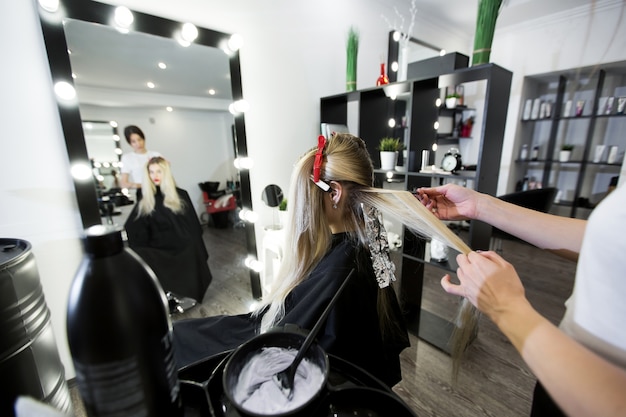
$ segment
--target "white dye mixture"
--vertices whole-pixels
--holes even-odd
[[[304,404],[319,391],[324,381],[324,375],[322,369],[305,358],[299,364],[294,380],[293,396],[290,401],[282,392],[278,384],[273,380],[273,376],[283,370],[290,365],[297,354],[297,350],[278,347],[265,347],[257,354],[253,356],[243,368],[233,392],[233,398],[244,409],[260,414],[272,414],[288,412]]]

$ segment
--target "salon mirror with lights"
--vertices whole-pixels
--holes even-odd
[[[397,31],[390,31],[388,41],[388,56],[387,65],[389,82],[404,81],[406,78],[406,66],[410,63],[445,55],[446,53],[445,49],[439,47],[419,39],[405,35]]]
[[[121,133],[126,125],[138,125],[146,134],[146,149],[157,151],[170,161],[177,184],[189,192],[199,215],[204,208],[199,183],[218,180],[238,183],[241,210],[252,211],[252,204],[248,166],[234,166],[237,160],[248,159],[244,115],[247,106],[242,91],[239,52],[241,37],[89,0],[39,0],[39,14],[80,212],[84,227],[107,222],[100,208],[102,189],[115,189],[115,172],[102,166],[110,159],[103,152],[111,151],[110,167],[123,153],[132,151]],[[244,221],[248,255],[257,257],[254,224]],[[254,299],[261,296],[259,274],[251,269],[251,288]],[[88,130],[92,120],[106,121],[98,124],[98,136]]]

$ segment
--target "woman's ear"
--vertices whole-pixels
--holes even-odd
[[[336,181],[330,181],[330,185],[331,189],[329,193],[330,195],[331,200],[333,203],[333,205],[338,205],[342,197],[343,191],[343,187],[341,183]]]

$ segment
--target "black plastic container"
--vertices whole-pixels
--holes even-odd
[[[177,369],[174,360],[172,341],[172,327],[168,312],[167,298],[154,274],[141,258],[124,245],[120,229],[113,226],[94,226],[87,229],[83,238],[85,256],[76,274],[70,291],[67,322],[68,340],[74,363],[79,390],[89,416],[130,415],[165,416],[181,416],[183,412]]]
[[[14,401],[21,395],[32,397],[67,413],[73,412],[68,387],[65,380],[65,371],[60,359],[50,320],[50,312],[45,301],[35,259],[29,242],[23,240],[0,238],[0,374],[3,378],[0,391],[0,416],[14,416]]]

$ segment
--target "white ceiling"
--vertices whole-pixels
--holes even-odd
[[[220,50],[193,45],[184,49],[176,41],[140,34],[122,34],[110,28],[74,21],[66,22],[66,34],[71,54],[72,68],[77,77],[75,81],[81,100],[90,92],[106,89],[134,91],[139,95],[148,93],[166,95],[192,96],[202,100],[230,100],[231,96],[228,62],[226,55]],[[417,13],[423,19],[427,15],[429,21],[455,30],[471,39],[475,30],[478,0],[374,0],[403,12],[408,11],[412,1],[416,1]],[[500,29],[563,12],[576,7],[593,4],[597,0],[504,0],[505,4],[501,10],[496,29]],[[101,102],[107,105],[119,105],[114,90],[109,92],[108,100]],[[169,67],[165,70],[157,69],[158,61],[164,61]],[[147,80],[156,83],[156,88],[149,90],[146,86]],[[161,105],[161,100],[149,100],[144,104]],[[212,88],[217,91],[213,97],[207,91]]]

